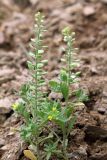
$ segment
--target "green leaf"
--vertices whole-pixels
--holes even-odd
[[[78,99],[78,101],[84,102],[82,101],[88,101],[88,97],[83,90],[80,89],[76,91],[75,94]]]
[[[71,68],[74,68],[78,66],[78,63],[74,62],[73,61],[70,65]]]
[[[33,66],[32,62],[28,61],[27,60],[28,68],[32,70],[34,69],[34,64]]]
[[[62,62],[66,62],[66,60],[62,58],[61,59]]]
[[[44,66],[43,63],[38,63],[37,66],[38,69],[43,67]]]
[[[65,125],[65,124],[67,121],[68,120],[64,114],[60,112],[61,113],[57,115],[54,120],[55,120],[56,124],[58,124],[62,129]]]
[[[79,77],[81,73],[82,72],[76,72],[76,76]]]
[[[74,106],[67,106],[69,107],[65,107],[64,110],[64,116],[65,114],[67,118],[69,118],[73,112],[74,110]]]
[[[35,54],[33,52],[29,52],[28,55],[31,57],[35,58]]]
[[[64,98],[67,99],[69,95],[69,89],[68,85],[64,82],[60,83],[61,94],[62,93]]]
[[[71,30],[70,27],[66,27],[62,30],[62,34],[65,36],[66,36],[71,34]]]
[[[40,54],[44,53],[44,50],[38,50],[38,54]]]
[[[59,83],[55,81],[50,81],[49,84],[52,90],[56,92],[59,92],[60,90]]]
[[[74,117],[70,119],[68,126],[67,132],[68,136],[75,123],[77,119],[77,117],[75,115]]]
[[[43,65],[44,64],[47,64],[48,62],[48,60],[42,60]]]
[[[44,149],[46,153],[47,157],[47,160],[49,160],[53,154],[57,152],[57,148],[58,142],[57,140],[55,143],[51,141],[49,144],[45,144],[45,149]]]
[[[67,72],[65,70],[61,70],[60,74],[60,78],[62,81],[67,82],[68,78]]]
[[[46,160],[49,160],[51,157],[51,152],[47,153],[47,155]]]
[[[22,95],[26,95],[26,94],[29,89],[29,85],[25,84],[23,85],[22,85],[20,93]]]

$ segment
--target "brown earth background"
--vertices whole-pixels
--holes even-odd
[[[45,42],[49,47],[49,48],[45,56],[49,61],[48,67],[45,68],[48,72],[47,80],[57,76],[62,65],[61,62],[61,58],[63,54],[62,47],[62,37],[60,33],[62,28],[66,26],[70,26],[72,30],[76,32],[76,45],[79,49],[77,57],[81,62],[78,70],[81,71],[80,84],[79,84],[87,93],[89,97],[89,101],[84,104],[84,106],[78,108],[79,113],[77,122],[71,134],[71,145],[69,148],[72,154],[72,160],[107,160],[107,0],[0,0],[0,160],[28,160],[23,155],[23,150],[28,147],[24,144],[23,144],[18,133],[12,130],[22,125],[21,118],[16,115],[11,108],[12,104],[20,98],[17,95],[21,85],[29,79],[29,74],[26,63],[27,59],[27,53],[29,50],[29,44],[30,40],[33,36],[34,14],[38,11],[44,12],[45,18],[46,28],[48,31],[45,36]],[[54,97],[56,95],[49,95]]]

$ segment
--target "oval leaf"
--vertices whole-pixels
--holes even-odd
[[[36,156],[34,155],[32,151],[28,150],[24,150],[24,152],[23,152],[25,156],[31,160],[37,160]]]
[[[69,94],[69,89],[68,85],[64,82],[60,84],[61,91],[63,95],[64,98],[67,99]]]
[[[59,92],[59,83],[55,81],[50,81],[49,84],[52,90],[56,92]]]
[[[60,75],[60,79],[65,82],[67,82],[68,78],[68,76],[65,70],[61,70]]]

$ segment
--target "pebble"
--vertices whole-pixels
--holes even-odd
[[[78,150],[79,154],[86,156],[87,156],[87,152],[86,149],[87,151],[87,146],[80,146],[79,148],[79,152]]]
[[[30,1],[32,5],[36,5],[38,2],[38,0],[30,0]]]
[[[52,92],[49,94],[49,99],[62,99],[63,98],[62,95],[63,94]]]
[[[95,14],[95,8],[91,6],[86,6],[83,10],[83,15],[87,17]]]
[[[10,147],[10,145],[8,143],[6,146],[5,144],[2,148],[1,146],[2,151],[7,151]]]
[[[6,114],[10,113],[11,109],[12,111],[11,107],[12,103],[10,99],[8,97],[4,97],[6,98],[0,99],[0,114]]]
[[[102,114],[104,114],[106,111],[106,109],[102,107],[100,107],[99,109],[98,107],[98,112]]]

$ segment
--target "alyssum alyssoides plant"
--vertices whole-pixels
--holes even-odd
[[[28,65],[29,71],[32,77],[27,84],[23,85],[20,94],[21,98],[21,102],[13,105],[13,109],[24,118],[24,124],[21,128],[20,133],[21,131],[21,137],[29,144],[32,151],[26,149],[24,152],[25,155],[32,160],[41,160],[45,159],[48,160],[53,158],[51,157],[57,157],[54,159],[61,159],[68,160],[69,158],[68,148],[67,148],[69,144],[68,137],[76,121],[75,108],[77,104],[85,100],[86,96],[80,89],[76,90],[70,90],[70,86],[77,83],[79,72],[72,72],[78,64],[74,58],[75,49],[73,48],[73,44],[75,40],[75,34],[71,32],[69,28],[65,28],[62,32],[63,37],[66,44],[65,52],[65,56],[62,61],[65,63],[65,67],[61,69],[60,74],[57,81],[50,80],[49,84],[52,91],[62,94],[64,101],[63,106],[61,100],[51,100],[46,96],[47,94],[43,92],[42,88],[47,84],[45,84],[44,75],[47,74],[43,71],[43,67],[47,60],[42,60],[43,55],[45,46],[43,46],[43,34],[45,31],[43,23],[45,17],[41,13],[37,13],[35,17],[36,23],[34,29],[35,38],[31,40],[32,52],[29,53],[30,61],[28,61]],[[75,97],[72,101],[70,99],[71,95]]]

